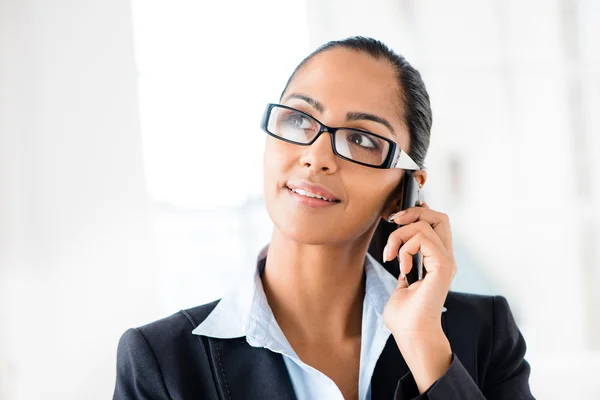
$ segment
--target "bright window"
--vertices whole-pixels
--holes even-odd
[[[250,196],[262,195],[262,158],[265,135],[258,127],[266,102],[277,101],[290,72],[308,52],[308,33],[305,3],[271,0],[212,2],[184,0],[137,0],[133,2],[136,55],[138,63],[140,112],[148,191],[156,201],[186,208],[204,208],[239,205]]]

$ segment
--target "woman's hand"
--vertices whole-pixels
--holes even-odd
[[[441,325],[441,316],[443,305],[456,271],[456,264],[454,259],[450,226],[448,216],[430,209],[425,203],[420,207],[413,207],[394,215],[391,220],[401,226],[390,235],[382,257],[385,262],[399,255],[400,267],[400,276],[397,287],[387,303],[383,315],[385,324],[392,333],[401,352],[410,369],[421,392],[423,392],[445,372],[450,365],[452,354],[449,343],[443,332]],[[423,266],[427,272],[424,278],[408,286],[405,276],[412,269],[412,256],[420,251],[423,257]]]

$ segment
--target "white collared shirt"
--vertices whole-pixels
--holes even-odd
[[[298,400],[309,399],[344,399],[337,385],[326,375],[300,360],[281,330],[274,317],[265,295],[259,269],[255,267],[252,271],[253,277],[245,276],[233,290],[221,299],[215,308],[200,325],[193,330],[193,334],[217,338],[231,338],[246,337],[247,342],[254,347],[262,347],[282,355]],[[382,315],[385,305],[396,287],[398,281],[368,253],[364,265],[366,276],[365,293],[363,305],[359,378],[359,400],[370,400],[370,382],[377,362],[391,333],[384,324]],[[266,246],[259,257],[259,265],[266,255]]]

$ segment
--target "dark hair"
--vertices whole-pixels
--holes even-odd
[[[288,80],[281,94],[280,100],[286,91],[290,83],[298,71],[313,57],[328,50],[339,48],[347,49],[367,54],[377,60],[387,61],[396,72],[402,117],[409,131],[410,144],[408,152],[412,159],[418,164],[420,168],[424,168],[424,160],[429,146],[432,121],[432,114],[429,97],[420,73],[402,56],[396,53],[380,41],[372,38],[360,36],[355,36],[340,40],[331,41],[319,47],[309,55],[297,66]],[[382,263],[382,252],[390,233],[396,229],[396,225],[380,220],[369,246],[369,252],[378,262]],[[386,268],[397,277],[399,273],[399,267],[396,259],[385,264]],[[392,193],[388,201],[398,196],[402,186],[401,184]],[[405,174],[405,179],[413,174]]]

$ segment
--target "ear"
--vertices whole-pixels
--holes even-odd
[[[420,187],[422,188],[425,184],[427,179],[427,172],[424,170],[419,170],[413,172],[414,179],[416,179],[419,186]]]
[[[403,186],[404,179],[415,179],[420,188],[423,187],[427,179],[427,172],[424,170],[419,170],[413,172],[412,177],[408,174],[404,174],[400,183],[396,189],[390,194],[382,211],[381,218],[387,221],[387,218],[392,214],[400,210],[402,202],[403,196]]]

